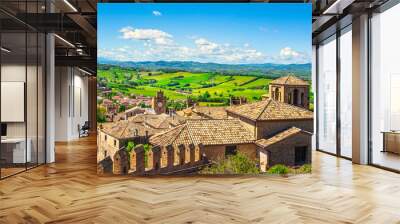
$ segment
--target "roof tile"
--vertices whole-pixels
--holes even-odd
[[[274,99],[268,99],[254,103],[228,107],[226,110],[231,113],[254,120],[260,121],[269,120],[285,120],[308,119],[313,119],[313,112],[302,108],[285,103],[273,100]]]
[[[308,86],[309,84],[308,82],[301,79],[297,77],[292,75],[288,75],[288,76],[281,77],[270,82],[270,84],[287,85],[305,86]]]

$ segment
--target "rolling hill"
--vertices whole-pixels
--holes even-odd
[[[155,71],[176,72],[183,71],[197,73],[205,72],[206,73],[212,72],[221,74],[232,75],[245,75],[262,77],[273,78],[284,76],[291,73],[303,79],[307,80],[311,79],[311,63],[303,64],[275,64],[271,63],[259,64],[229,64],[207,63],[203,63],[191,61],[147,61],[139,62],[125,61],[127,62],[109,60],[102,58],[98,58],[98,65],[111,65],[148,71]]]

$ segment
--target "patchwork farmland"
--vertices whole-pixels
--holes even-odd
[[[241,96],[245,97],[250,101],[255,101],[260,100],[262,95],[268,93],[268,85],[271,79],[258,76],[230,75],[221,74],[213,72],[207,73],[179,72],[149,72],[137,71],[133,69],[116,66],[112,66],[108,68],[100,68],[98,71],[98,79],[99,85],[108,87],[115,94],[120,93],[124,95],[132,95],[155,96],[157,91],[162,90],[169,100],[173,101],[186,99],[189,97],[195,98],[197,102],[202,105],[225,105],[229,102],[229,98],[233,96]]]

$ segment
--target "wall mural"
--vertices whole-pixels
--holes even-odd
[[[98,90],[97,105],[98,135],[97,166],[99,174],[154,175],[219,174],[294,174],[311,172],[311,138],[313,131],[313,95],[311,87],[311,4],[208,4],[204,3],[188,4],[168,4],[98,3]]]

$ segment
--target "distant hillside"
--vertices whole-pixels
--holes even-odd
[[[134,68],[139,70],[154,71],[176,72],[176,71],[199,72],[214,72],[223,74],[260,76],[265,77],[274,78],[286,75],[291,73],[306,80],[311,80],[311,63],[303,64],[275,64],[271,63],[259,64],[228,64],[208,63],[204,63],[189,61],[154,61],[133,62],[129,61],[127,62],[115,61],[99,58],[97,62],[101,65],[112,65],[130,68]]]

